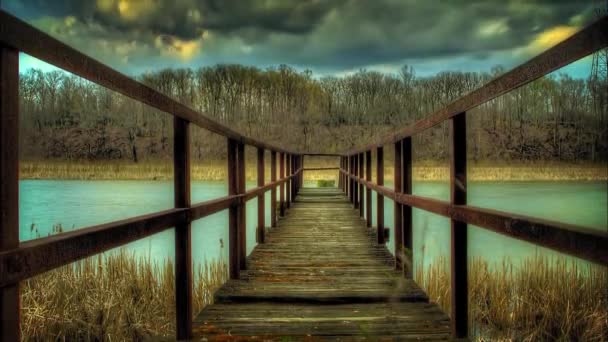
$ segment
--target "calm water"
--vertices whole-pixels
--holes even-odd
[[[61,224],[65,231],[171,208],[173,204],[173,183],[154,181],[78,181],[52,180],[25,180],[20,182],[20,237],[22,241],[48,235],[52,230],[53,225]],[[485,182],[469,184],[469,204],[477,206],[490,208],[591,227],[604,231],[608,230],[608,185],[604,182],[551,182],[489,183]],[[416,262],[431,263],[438,255],[449,255],[449,221],[445,218],[414,209],[414,256]],[[491,261],[499,261],[507,255],[514,261],[537,253],[555,255],[551,251],[472,226],[469,231],[469,253],[470,257],[481,256]],[[227,259],[228,251],[227,210],[194,222],[193,227],[193,258],[195,262],[219,258]],[[157,259],[174,259],[174,233],[171,229],[148,238],[134,242],[126,246],[129,251]],[[195,203],[227,195],[227,185],[223,182],[193,182],[192,196]],[[414,183],[414,194],[447,200],[449,196],[448,183],[426,182]],[[249,253],[255,246],[255,226],[257,222],[257,199],[247,202],[247,248]],[[385,199],[385,225],[393,228],[393,202]],[[270,223],[270,194],[266,194],[266,223]],[[394,243],[392,237],[388,245],[392,252]],[[372,199],[375,214],[376,197],[375,193]],[[254,182],[247,184],[250,189],[255,186]],[[372,220],[377,222],[374,214]]]

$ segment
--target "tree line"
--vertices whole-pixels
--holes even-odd
[[[488,73],[447,71],[428,77],[417,77],[413,68],[404,66],[399,73],[391,74],[363,70],[344,77],[314,77],[311,71],[300,72],[286,65],[265,69],[240,65],[218,65],[196,69],[168,69],[142,75],[137,79],[218,121],[253,137],[296,150],[340,152],[373,140],[392,130],[410,124],[484,84],[504,71],[499,66]],[[172,151],[172,117],[97,85],[65,72],[30,69],[20,76],[21,124],[21,151],[23,159],[100,160],[128,160],[133,162],[170,158]],[[478,107],[467,116],[469,156],[478,161],[608,161],[607,81],[595,79],[576,79],[564,74],[551,74]],[[413,138],[415,158],[431,160],[447,158],[447,125],[441,125]],[[194,159],[225,158],[225,140],[201,129],[194,129],[192,147]]]

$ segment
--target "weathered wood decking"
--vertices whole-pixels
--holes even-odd
[[[426,294],[411,280],[404,279],[394,268],[393,258],[384,245],[378,245],[374,229],[368,229],[342,193],[335,189],[312,189],[302,188],[286,217],[278,221],[277,227],[268,233],[265,244],[258,245],[247,260],[248,270],[241,273],[241,279],[230,281],[215,294],[215,304],[207,307],[194,320],[194,335],[198,338],[204,337],[210,340],[232,338],[287,339],[330,338],[346,339],[426,339],[441,340],[450,338],[449,319],[435,304],[429,304]]]

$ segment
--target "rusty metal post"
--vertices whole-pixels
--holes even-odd
[[[279,201],[280,215],[282,218],[285,214],[285,182],[280,183],[280,192],[279,196],[280,200]],[[281,152],[279,160],[280,178],[282,181],[285,177],[285,153]]]
[[[277,210],[276,206],[277,198],[276,200],[277,194],[277,188],[273,187],[271,190],[271,203],[270,201],[271,209],[270,207],[271,213],[271,227],[276,227],[277,217]],[[271,182],[273,183],[277,181],[277,170],[276,166],[277,160],[276,155],[276,151],[271,151],[271,164],[270,168],[271,176]]]
[[[372,227],[372,192],[371,188],[366,188],[366,223],[367,227]],[[371,149],[365,152],[366,165],[365,167],[366,171],[366,175],[365,177],[367,181],[372,182],[372,154]]]
[[[377,193],[377,240],[379,244],[385,244],[384,233],[384,197],[381,193]],[[376,169],[377,175],[377,185],[384,186],[384,168],[383,147],[377,147]]]
[[[452,220],[451,220],[451,324],[453,338],[466,338],[468,335],[468,306],[467,251],[467,224],[463,222]],[[466,148],[466,113],[464,112],[453,117],[449,121],[450,143],[450,197],[452,205],[466,205],[467,201]]]
[[[407,205],[402,206],[403,244],[403,253],[405,257],[403,268],[405,277],[411,279],[413,276],[413,244],[412,221],[412,207]],[[411,137],[407,137],[402,142],[402,192],[405,194],[412,194],[412,142]]]
[[[8,250],[19,247],[19,158],[18,154],[19,130],[19,52],[11,48],[0,46],[0,212],[1,216],[0,225],[0,251]],[[0,341],[20,341],[20,292],[18,282],[4,287],[0,288]]]
[[[246,270],[246,262],[247,252],[246,245],[247,241],[246,236],[246,201],[239,202],[238,211],[238,237],[239,249],[238,256],[240,270]],[[243,143],[237,143],[237,166],[238,174],[237,178],[238,186],[238,193],[243,195],[246,191],[246,162],[245,147]]]
[[[192,276],[191,237],[191,223],[187,222],[175,226],[175,289],[176,311],[176,334],[178,340],[189,339],[192,335],[192,292],[193,280]],[[174,116],[174,199],[176,208],[189,208],[191,204],[190,167],[190,145],[189,122],[176,116]]]
[[[239,248],[239,216],[238,205],[229,207],[229,241],[228,245],[229,253],[229,269],[230,279],[239,279],[240,275]],[[228,191],[229,195],[236,195],[239,193],[238,188],[238,143],[234,140],[229,138],[227,141],[228,143]]]
[[[395,263],[396,269],[402,269],[404,260],[403,245],[403,205],[395,201],[394,204],[394,237]],[[403,193],[403,188],[402,184],[403,179],[402,168],[402,141],[394,142],[394,189],[395,193]]]
[[[261,193],[257,199],[257,205],[258,209],[257,211],[258,221],[256,239],[257,243],[264,243],[265,239],[265,193]],[[257,150],[257,187],[264,187],[265,174],[264,176],[265,166],[265,149],[258,147]]]

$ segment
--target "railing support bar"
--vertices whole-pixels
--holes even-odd
[[[19,51],[0,45],[0,212],[1,216],[0,225],[0,251],[19,247],[19,191],[18,187],[19,179],[18,135],[19,131]],[[0,288],[0,341],[20,341],[20,297],[19,282]]]
[[[468,335],[468,290],[467,267],[467,224],[462,222],[451,219],[451,226],[451,327],[453,338],[466,338]],[[452,117],[449,121],[450,145],[450,193],[451,203],[455,205],[465,205],[467,201],[466,148],[466,113],[462,113]]]
[[[372,227],[372,192],[371,188],[366,188],[366,221],[367,227]],[[366,167],[365,165],[366,173],[366,181],[372,182],[372,152],[373,151],[369,150],[365,152]]]
[[[271,190],[271,209],[270,207],[271,213],[271,227],[276,227],[277,219],[277,207],[276,209],[277,201],[277,190],[275,186]],[[270,167],[271,177],[271,182],[275,182],[277,179],[277,170],[276,163],[277,165],[276,151],[271,151],[271,163]]]
[[[413,276],[413,246],[412,223],[412,207],[407,205],[402,205],[402,225],[403,247],[403,251],[402,255],[404,256],[403,265],[404,277],[411,279]],[[412,142],[411,137],[407,137],[402,142],[402,168],[401,177],[402,192],[406,194],[412,194]]]
[[[365,188],[363,184],[364,183],[359,183],[359,211],[360,217],[364,217],[364,194]],[[365,154],[361,153],[358,156],[359,174],[358,172],[359,178],[363,179],[364,177],[364,155]]]
[[[189,339],[192,335],[192,269],[191,246],[191,222],[176,225],[175,230],[175,289],[176,311],[176,334],[178,340]],[[189,122],[175,115],[174,120],[174,196],[176,208],[189,208],[191,204],[190,169],[190,147]]]
[[[258,196],[257,200],[258,214],[258,224],[257,228],[256,241],[259,243],[264,243],[265,239],[265,194],[263,193]],[[265,176],[265,149],[258,147],[257,150],[257,186],[260,187],[264,186]]]
[[[377,240],[379,244],[385,244],[384,233],[384,196],[378,192],[377,195]],[[377,185],[382,186],[384,185],[384,166],[383,147],[377,147],[376,165],[377,181]]]
[[[285,214],[285,183],[281,183],[280,188],[280,192],[279,196],[280,200],[279,206],[280,204],[280,215],[282,218]],[[283,179],[285,176],[285,153],[280,153],[279,163],[280,175],[280,179]]]
[[[247,254],[246,245],[247,238],[246,237],[246,202],[244,201],[238,204],[238,261],[240,270],[246,270],[246,258]],[[237,173],[238,193],[243,195],[246,191],[246,161],[245,148],[244,144],[239,142],[237,145]]]
[[[403,269],[404,258],[403,247],[403,205],[395,201],[394,204],[394,239],[395,261],[395,267],[399,270]],[[402,141],[394,142],[394,189],[395,193],[399,193],[403,192],[402,157]]]
[[[229,269],[230,279],[239,279],[240,275],[239,252],[239,205],[234,205],[229,208],[229,242],[228,246],[229,250]],[[228,145],[227,149],[228,151],[228,191],[229,195],[235,195],[239,194],[238,187],[238,144],[234,139],[227,139]]]

